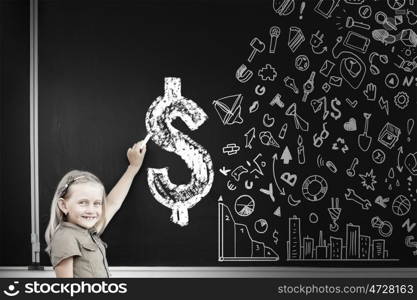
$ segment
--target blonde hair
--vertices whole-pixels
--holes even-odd
[[[97,223],[103,222],[104,225],[106,221],[105,218],[106,195],[104,186],[100,179],[90,172],[77,170],[72,170],[64,175],[58,184],[52,200],[51,208],[50,217],[49,223],[45,232],[45,239],[48,247],[44,250],[50,255],[50,247],[52,238],[54,234],[59,227],[61,222],[65,220],[65,216],[61,209],[59,208],[58,203],[59,199],[66,198],[70,195],[72,186],[77,184],[84,183],[97,183],[103,187],[102,212],[101,219]],[[102,226],[101,232],[98,233],[101,234],[105,227]]]

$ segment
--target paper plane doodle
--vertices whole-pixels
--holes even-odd
[[[242,124],[243,120],[241,117],[241,104],[243,97],[240,93],[235,95],[227,96],[213,101],[212,103],[223,124],[225,125]]]

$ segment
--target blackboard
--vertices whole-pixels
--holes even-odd
[[[180,226],[170,221],[171,210],[154,199],[147,182],[147,169],[169,167],[169,179],[177,185],[191,181],[191,172],[179,155],[165,151],[151,139],[143,168],[137,177],[123,206],[102,237],[109,244],[108,261],[113,266],[305,266],[328,267],[416,267],[416,191],[414,159],[416,150],[414,121],[416,114],[415,34],[413,28],[415,5],[381,1],[366,6],[360,1],[39,1],[39,130],[41,231],[46,228],[52,196],[57,183],[63,174],[72,169],[88,170],[100,177],[109,191],[127,166],[125,151],[132,143],[146,136],[145,116],[152,103],[164,93],[165,78],[180,78],[181,95],[197,104],[209,117],[193,131],[179,117],[171,124],[203,147],[211,157],[214,179],[209,193],[190,209],[188,226]],[[388,18],[380,24],[374,19],[378,11],[382,13]],[[41,264],[49,264],[48,256],[42,255]],[[365,119],[369,119],[369,127],[365,130]]]
[[[30,201],[31,193],[30,170],[30,150],[29,79],[29,1],[6,0],[0,2],[0,56],[0,138],[1,142],[0,161],[0,266],[26,266],[31,264],[30,238],[31,228],[31,210]]]

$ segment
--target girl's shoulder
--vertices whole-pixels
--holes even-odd
[[[55,232],[52,237],[51,242],[51,247],[53,247],[55,243],[56,244],[70,244],[76,242],[78,243],[88,239],[88,230],[85,229],[77,225],[67,222],[62,222],[60,224]]]

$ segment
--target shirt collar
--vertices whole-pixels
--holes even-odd
[[[76,224],[75,224],[68,222],[63,221],[62,223],[61,221],[61,226],[72,228],[82,232],[87,232],[91,234],[96,234],[97,232],[97,230],[95,226],[89,229],[87,229]]]

